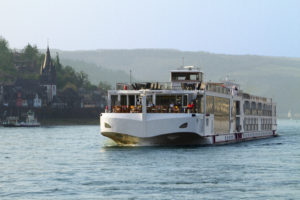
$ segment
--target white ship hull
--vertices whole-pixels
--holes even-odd
[[[189,114],[185,113],[181,114],[176,114],[168,113],[164,114],[160,113],[159,114],[125,113],[103,113],[100,118],[101,128],[101,134],[114,140],[117,144],[128,145],[139,145],[143,146],[154,145],[207,145],[231,143],[271,137],[276,136],[275,131],[258,131],[254,132],[213,134],[213,116],[203,116],[203,114]],[[208,119],[208,123],[204,124],[204,119]]]

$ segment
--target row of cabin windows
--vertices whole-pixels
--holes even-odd
[[[261,130],[272,130],[272,125],[270,124],[263,124],[265,125],[261,125]]]
[[[271,130],[272,128],[272,119],[261,119],[261,130]]]
[[[146,99],[146,103],[147,107],[160,106],[162,106],[168,110],[175,107],[173,106],[176,106],[179,110],[179,112],[187,112],[187,105],[192,102],[188,102],[188,95],[156,95],[155,100],[155,102],[153,102],[153,96],[151,95],[147,95]],[[138,106],[142,104],[141,99],[139,95],[120,95],[120,100],[118,100],[118,95],[111,95],[111,105],[112,107],[117,106]],[[194,108],[191,112],[198,113],[203,113],[203,109],[204,102],[203,97],[202,95],[198,95],[196,99],[194,99]],[[192,99],[192,97],[189,98]]]
[[[258,129],[258,118],[245,118],[244,121],[244,127],[245,131],[257,131]],[[261,126],[261,130],[272,130],[272,119],[262,119],[260,121],[261,123],[260,128]]]
[[[217,85],[209,84],[206,85],[206,90],[215,92],[219,93],[228,94],[230,93],[230,89]]]
[[[245,101],[244,104],[244,114],[246,115],[250,115],[267,116],[272,116],[272,105],[260,103],[252,102],[251,105],[249,101]],[[274,107],[274,113],[276,116],[276,107]]]
[[[226,98],[211,96],[206,96],[206,113],[213,114],[218,117],[224,119],[229,120],[230,110],[230,99]],[[152,95],[148,95],[146,99],[146,103],[147,105],[165,106],[176,105],[181,108],[185,108],[189,104],[187,95],[156,95],[156,102],[152,102]],[[118,101],[118,95],[111,95],[111,106],[133,106],[140,105],[141,101],[138,95],[124,95],[120,95],[120,101]],[[202,95],[198,95],[196,99],[194,99],[194,112],[199,113],[204,113],[204,99]],[[239,115],[239,105],[234,102],[233,114],[234,116],[237,111]],[[127,102],[128,99],[128,104]]]
[[[244,127],[245,131],[257,131],[258,129],[258,119],[256,118],[245,118],[244,121]]]

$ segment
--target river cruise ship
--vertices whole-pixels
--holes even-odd
[[[108,90],[108,104],[104,113],[101,114],[100,119],[101,134],[114,140],[117,144],[128,145],[198,145],[221,144],[245,141],[276,136],[277,123],[276,112],[276,104],[269,98],[252,95],[244,92],[240,89],[239,85],[232,81],[227,80],[220,82],[204,82],[203,77],[203,73],[199,69],[192,66],[188,66],[179,69],[171,71],[170,82],[119,83],[117,83],[115,90]]]

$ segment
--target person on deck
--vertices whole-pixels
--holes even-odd
[[[173,102],[169,105],[169,111],[170,113],[173,112],[174,105]]]
[[[190,113],[192,108],[192,104],[190,102],[187,106],[187,112]]]
[[[194,113],[195,105],[193,100],[191,104],[191,109],[192,113]]]
[[[194,112],[194,108],[195,106],[193,101],[190,103],[189,103],[187,107],[188,113],[193,112]]]

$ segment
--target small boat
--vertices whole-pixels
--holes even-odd
[[[39,127],[40,125],[40,124],[37,120],[34,115],[34,112],[30,111],[28,111],[26,116],[26,120],[24,121],[20,121],[18,117],[14,116],[10,116],[6,118],[6,120],[1,124],[5,127]]]
[[[19,125],[19,121],[18,123],[19,118],[15,116],[11,116],[7,117],[5,121],[2,122],[2,125],[5,127],[18,127]]]
[[[289,110],[288,115],[288,119],[292,120],[292,114],[291,110]]]

